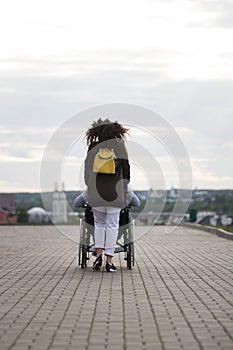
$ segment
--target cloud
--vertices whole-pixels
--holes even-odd
[[[218,188],[225,189],[232,188],[233,186],[233,176],[227,175],[225,172],[221,174],[216,173],[216,168],[214,169],[208,166],[208,160],[204,162],[203,163],[203,159],[195,159],[192,164],[193,172],[193,187],[197,186],[203,188]]]
[[[232,152],[231,144],[232,138],[232,116],[233,104],[232,97],[233,82],[224,80],[202,81],[189,80],[185,81],[174,81],[164,78],[155,70],[150,72],[136,71],[132,72],[118,69],[93,72],[84,76],[75,75],[68,78],[39,76],[24,77],[21,71],[22,76],[10,77],[9,87],[13,86],[16,90],[15,94],[5,93],[0,96],[3,113],[0,118],[1,128],[1,141],[3,152],[1,162],[7,170],[11,167],[13,174],[18,172],[18,163],[27,162],[28,177],[36,178],[39,165],[35,167],[35,163],[39,164],[43,151],[56,128],[68,117],[86,108],[103,103],[124,102],[145,106],[159,112],[171,123],[180,135],[191,158],[207,159],[206,164],[207,168],[203,169],[203,162],[196,163],[199,169],[197,186],[201,186],[201,175],[205,171],[217,177],[223,177],[222,181],[210,181],[210,185],[225,187],[226,177],[233,173],[233,167],[228,158]],[[80,131],[88,127],[86,120],[81,118],[77,130],[77,137]],[[1,181],[9,181],[7,173],[1,172]],[[61,145],[65,142],[69,134],[60,135]],[[21,180],[25,189],[27,182],[24,175]],[[205,184],[208,177],[203,176],[203,180]],[[124,121],[124,116],[119,116],[119,120]]]
[[[197,0],[193,2],[195,8],[199,13],[200,17],[202,17],[202,20],[191,21],[190,26],[194,27],[198,27],[227,28],[233,28],[233,4],[231,0]]]
[[[229,161],[232,150],[232,116],[233,104],[232,97],[233,81],[231,32],[233,11],[232,1],[227,0],[167,1],[138,1],[126,3],[122,0],[113,9],[107,0],[101,4],[91,1],[94,10],[90,13],[88,4],[72,1],[69,8],[63,0],[58,6],[53,0],[49,5],[43,0],[40,6],[28,6],[28,2],[18,3],[14,1],[16,11],[12,12],[12,3],[4,5],[6,11],[1,13],[2,32],[5,32],[0,59],[0,100],[2,113],[0,117],[1,169],[1,182],[8,188],[36,188],[38,184],[39,160],[50,138],[62,122],[80,111],[95,105],[115,102],[130,103],[147,107],[159,112],[172,124],[183,140],[191,159],[195,159],[195,167],[197,186],[203,185],[208,186],[225,187],[230,184],[230,176],[233,171],[233,166]],[[80,118],[77,133],[88,127],[87,120]],[[166,168],[166,159],[159,148],[156,155]],[[61,147],[66,141],[66,137],[71,136],[66,129],[66,135],[60,135]],[[119,120],[124,122],[124,116],[119,115]],[[102,5],[107,11],[101,13]],[[5,14],[10,14],[11,22]],[[29,11],[23,11],[26,5]],[[50,14],[54,14],[51,22]]]

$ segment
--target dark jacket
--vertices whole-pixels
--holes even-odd
[[[102,142],[97,142],[91,145],[88,150],[87,156],[85,162],[85,170],[84,175],[85,183],[88,188],[88,199],[89,203],[92,207],[103,206],[107,206],[118,207],[122,208],[125,207],[125,193],[127,189],[127,186],[130,180],[130,167],[127,152],[124,145],[121,141],[113,140]],[[96,154],[99,150],[99,148],[113,148],[116,158],[116,174],[102,174],[93,172],[93,167],[94,159]]]

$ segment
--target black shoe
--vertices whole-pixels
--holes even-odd
[[[100,256],[102,255],[98,256],[95,260],[93,264],[93,269],[96,270],[100,270],[100,269],[102,265],[102,256]]]
[[[106,271],[109,272],[116,272],[117,271],[115,265],[113,263],[109,264],[111,263],[106,263]]]

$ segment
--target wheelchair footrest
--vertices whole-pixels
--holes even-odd
[[[115,249],[115,253],[125,252],[123,251],[125,251],[124,247],[116,247]]]

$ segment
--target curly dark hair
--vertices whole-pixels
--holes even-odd
[[[98,120],[93,122],[91,126],[86,132],[87,145],[89,146],[96,142],[102,142],[113,139],[117,138],[124,142],[124,137],[128,132],[129,129],[124,127],[116,121],[112,122],[107,118],[108,119],[102,120],[100,117]]]

